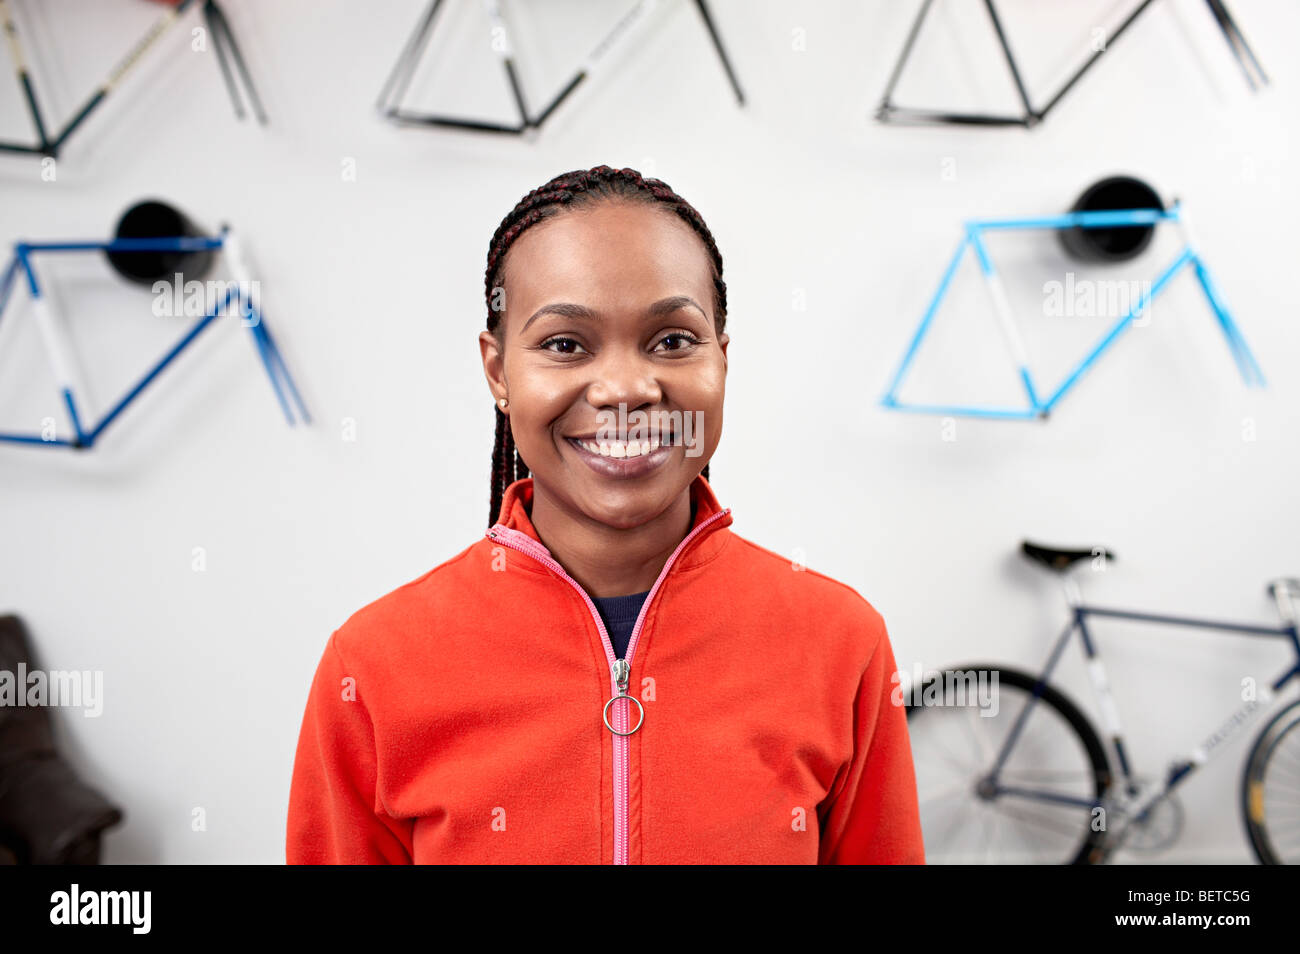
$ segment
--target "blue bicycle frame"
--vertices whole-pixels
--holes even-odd
[[[225,226],[218,237],[168,237],[76,242],[19,242],[14,245],[14,255],[0,277],[0,319],[20,273],[25,276],[35,314],[62,399],[72,424],[73,436],[68,438],[25,433],[0,433],[0,441],[82,449],[91,447],[101,434],[180,353],[220,315],[225,314],[237,289],[227,286],[224,296],[95,424],[83,424],[71,374],[72,362],[32,261],[35,253],[95,251],[114,252],[223,250],[241,287],[256,287],[248,278],[235,235]],[[241,304],[245,307],[252,336],[289,426],[296,424],[287,397],[291,397],[303,422],[311,421],[253,296]]]
[[[880,403],[887,409],[943,415],[1006,419],[1043,419],[1096,361],[1184,267],[1192,268],[1224,335],[1229,349],[1247,386],[1265,386],[1264,375],[1236,325],[1204,262],[1193,244],[1186,215],[1178,201],[1168,210],[1136,209],[1076,212],[1044,217],[970,220],[965,223],[963,236]],[[1182,232],[1185,246],[1154,282],[1149,295],[1144,295],[1114,324],[1058,386],[1044,391],[1036,386],[1029,369],[1027,354],[1015,325],[1000,280],[984,242],[984,233],[997,230],[1100,228],[1150,226],[1163,222],[1176,223]],[[1000,325],[1027,397],[1027,408],[1008,408],[906,403],[898,400],[898,390],[968,248],[976,255]]]

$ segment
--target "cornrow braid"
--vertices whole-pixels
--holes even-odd
[[[726,328],[726,286],[722,276],[723,260],[709,229],[697,211],[658,178],[643,178],[637,170],[600,165],[587,170],[576,170],[562,174],[528,193],[501,222],[491,240],[485,274],[485,293],[488,309],[486,328],[502,343],[501,320],[505,258],[515,240],[532,225],[561,213],[567,209],[616,198],[650,204],[660,203],[684,220],[700,237],[710,257],[713,274],[715,327],[720,335]],[[507,417],[497,403],[494,407],[496,418],[496,440],[492,457],[489,527],[498,519],[505,490],[514,480],[529,476],[530,472],[517,450]],[[701,470],[704,478],[709,479],[708,464]]]

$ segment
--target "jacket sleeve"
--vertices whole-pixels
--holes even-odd
[[[328,642],[313,681],[301,727],[292,775],[287,822],[286,857],[288,864],[372,864],[412,862],[412,820],[388,816],[377,796],[377,759],[374,728],[364,702],[364,687],[359,676],[347,668],[337,646],[337,630]]]
[[[880,637],[860,681],[854,707],[854,752],[837,791],[823,804],[819,864],[925,864],[914,768],[904,706],[895,704],[896,661],[882,620]]]

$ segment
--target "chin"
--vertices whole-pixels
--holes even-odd
[[[678,480],[670,479],[669,475],[662,475],[651,480],[637,481],[602,480],[595,478],[578,491],[581,495],[574,503],[590,517],[616,529],[631,529],[642,525],[663,513],[689,485],[688,475],[683,474]]]

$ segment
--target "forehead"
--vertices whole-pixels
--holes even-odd
[[[507,313],[526,316],[545,303],[560,301],[572,302],[603,310],[636,309],[655,300],[677,294],[691,295],[712,314],[712,271],[707,251],[699,235],[673,211],[648,204],[604,200],[588,207],[577,207],[531,226],[514,242],[507,256],[504,279],[507,289]]]

